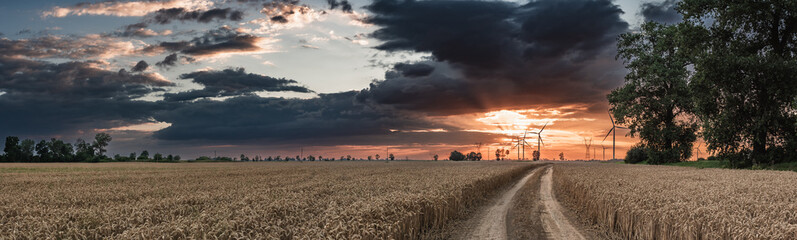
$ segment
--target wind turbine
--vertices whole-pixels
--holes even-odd
[[[591,147],[592,143],[592,138],[588,138],[584,137],[584,142],[586,149],[585,160],[589,160],[590,158],[590,153],[589,151]]]
[[[602,160],[605,160],[605,151],[607,147],[602,144],[601,143],[602,150],[603,148],[603,153]]]
[[[620,126],[615,125],[615,122],[612,117],[611,112],[609,112],[609,116],[612,123],[612,127],[604,138],[602,142],[606,140],[607,136],[608,137],[611,133],[613,137],[612,142],[612,160],[616,159],[615,158],[615,141],[617,128],[622,129],[628,129],[628,128]]]
[[[702,146],[702,142],[700,143],[699,144],[696,149],[697,153],[697,159],[695,160],[699,161],[700,157],[699,159],[699,155],[701,152],[700,147]]]
[[[525,133],[523,137],[519,136],[516,138],[517,142],[515,145],[514,143],[511,149],[510,147],[510,150],[517,147],[518,148],[517,152],[518,150],[517,156],[518,154],[518,160],[523,160],[520,158],[521,152],[521,148],[523,148],[523,158],[525,158],[525,148],[526,146],[530,146],[525,140]]]
[[[549,122],[546,122],[542,128],[539,131],[535,132],[528,132],[528,130],[527,129],[527,133],[537,134],[538,144],[538,155],[539,153],[541,157],[541,145],[545,144],[544,143],[542,140],[541,135],[542,132]],[[525,135],[524,133],[524,137],[525,138]],[[524,141],[526,140],[524,139]]]

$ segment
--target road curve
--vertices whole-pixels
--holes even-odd
[[[505,192],[485,211],[479,214],[479,221],[478,225],[470,235],[466,238],[471,239],[479,239],[504,240],[508,238],[507,233],[507,225],[506,218],[513,199],[516,194],[534,174],[541,169],[541,167],[533,170],[519,181],[510,189]]]
[[[541,179],[540,194],[540,199],[543,205],[543,211],[541,214],[543,225],[548,235],[551,239],[584,240],[585,238],[567,219],[562,212],[562,208],[558,201],[554,197],[552,190],[552,183],[553,167],[548,167]]]

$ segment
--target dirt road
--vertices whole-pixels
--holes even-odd
[[[515,196],[518,192],[535,173],[541,171],[545,171],[541,179],[540,194],[539,204],[543,206],[543,210],[539,216],[542,220],[547,236],[551,239],[585,239],[581,233],[571,224],[562,212],[559,203],[553,198],[552,187],[552,167],[541,167],[532,171],[495,199],[487,206],[483,208],[476,214],[474,218],[469,220],[472,231],[464,235],[463,239],[480,239],[503,240],[508,239],[507,230],[507,216]]]
[[[543,168],[536,168],[519,181],[512,186],[509,190],[500,195],[498,199],[492,202],[492,205],[488,207],[483,211],[477,215],[479,222],[476,228],[468,235],[467,239],[483,239],[502,240],[507,239],[507,230],[506,217],[510,207],[512,200],[517,192],[518,192],[532,176],[536,172],[541,170]]]
[[[546,231],[551,239],[583,240],[585,238],[568,220],[562,212],[562,208],[558,201],[554,198],[552,190],[552,182],[553,168],[549,166],[541,179],[540,194],[540,199],[544,207],[541,216]]]

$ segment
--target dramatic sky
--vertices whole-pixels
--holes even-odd
[[[0,4],[0,135],[36,139],[62,138],[72,143],[77,138],[89,139],[98,132],[108,132],[114,138],[108,152],[123,154],[145,150],[190,158],[205,155],[297,155],[302,147],[305,154],[337,157],[348,154],[358,158],[390,152],[402,159],[430,159],[435,153],[445,158],[451,150],[475,151],[478,141],[485,156],[499,148],[509,148],[513,139],[527,129],[534,131],[549,123],[543,132],[542,158],[557,158],[562,151],[569,160],[585,158],[584,138],[593,138],[598,160],[602,158],[601,141],[610,127],[606,94],[622,84],[626,70],[616,58],[615,40],[619,34],[636,30],[643,21],[679,22],[674,2],[641,2],[634,0],[550,0],[524,1],[422,0],[160,0],[102,1],[61,0],[57,1],[11,1]],[[621,130],[617,139],[618,158],[636,141]],[[527,159],[537,147],[536,136],[528,135]],[[611,147],[611,136],[603,144]]]

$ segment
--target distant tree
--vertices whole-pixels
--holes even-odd
[[[316,159],[313,155],[309,155],[307,158],[308,161],[315,161]]]
[[[105,148],[108,146],[112,139],[112,138],[109,134],[105,133],[98,133],[95,135],[95,139],[92,145],[93,148],[96,152],[96,156],[104,157],[106,150]]]
[[[347,155],[346,158],[346,160],[352,160],[352,156],[351,155]]]
[[[41,140],[40,142],[36,144],[35,149],[40,161],[48,162],[49,161],[53,161],[53,157],[50,149],[49,146],[45,140]]]
[[[393,153],[390,153],[388,158],[392,161],[393,160],[395,160],[395,157]]]
[[[135,161],[137,159],[136,157],[136,153],[134,152],[132,153],[130,153],[128,157],[131,161]]]
[[[48,142],[48,147],[52,153],[52,157],[51,161],[67,162],[68,161],[75,161],[77,160],[74,154],[74,150],[72,145],[61,140],[56,139],[52,137],[49,143]]]
[[[27,161],[29,162],[34,160],[35,144],[36,146],[35,140],[26,139],[22,141],[21,141],[20,145],[21,155],[21,160],[23,161]]]
[[[681,30],[676,26],[666,26],[651,21],[642,25],[641,31],[621,34],[618,40],[618,57],[623,59],[629,72],[625,78],[625,84],[608,95],[608,99],[611,105],[611,112],[618,124],[627,125],[631,136],[639,136],[642,143],[648,147],[652,165],[686,160],[691,156],[693,143],[696,139],[697,126],[692,116],[693,104],[688,84],[688,75],[687,67],[690,63],[690,53],[678,46],[682,45]]]
[[[685,32],[683,39],[689,40],[683,45],[694,52],[694,76],[691,82],[698,117],[702,120],[703,137],[709,150],[717,152],[726,159],[737,159],[741,162],[730,162],[732,166],[740,167],[794,160],[797,153],[797,100],[797,27],[797,5],[795,1],[773,0],[747,1],[725,1],[687,0],[679,3],[679,10],[684,16],[685,24],[697,30]]]
[[[539,161],[541,157],[541,155],[539,151],[535,150],[534,150],[532,154],[533,160],[534,161]]]
[[[175,161],[180,161],[181,159],[180,155],[175,155],[173,159]]]
[[[274,159],[270,156],[265,160],[269,161],[273,161]]]
[[[19,138],[15,136],[10,136],[6,137],[4,152],[6,153],[4,154],[6,161],[20,161],[20,160],[22,156],[22,150],[20,146],[19,145]]]
[[[376,154],[375,157],[376,160],[379,160],[380,159],[380,155],[378,154]]]
[[[466,159],[466,156],[460,152],[456,151],[452,151],[450,154],[449,160],[456,161],[461,161]]]
[[[140,155],[139,155],[137,159],[139,160],[143,160],[144,161],[149,160],[149,154],[147,150],[143,150],[145,151],[142,151]]]
[[[76,160],[79,161],[95,161],[95,150],[93,146],[82,139],[78,138],[76,141],[75,145],[76,149]]]
[[[370,161],[372,160],[372,156],[368,155],[370,156],[367,156],[367,160]]]
[[[120,154],[116,154],[113,156],[113,160],[118,162],[122,162],[125,161],[124,156],[123,158]]]
[[[157,153],[153,156],[153,160],[157,162],[163,161],[163,157],[161,153]]]
[[[439,156],[437,155],[439,154],[435,154],[433,157],[434,161],[438,161]]]
[[[560,152],[559,156],[559,160],[565,161],[563,160],[565,160],[563,152]]]
[[[166,157],[167,162],[168,161],[174,161],[174,156],[170,154]]]
[[[496,161],[498,161],[502,160],[503,150],[501,149],[497,149],[495,153],[496,159]]]
[[[298,155],[294,158],[298,161],[302,160],[300,156]]]

